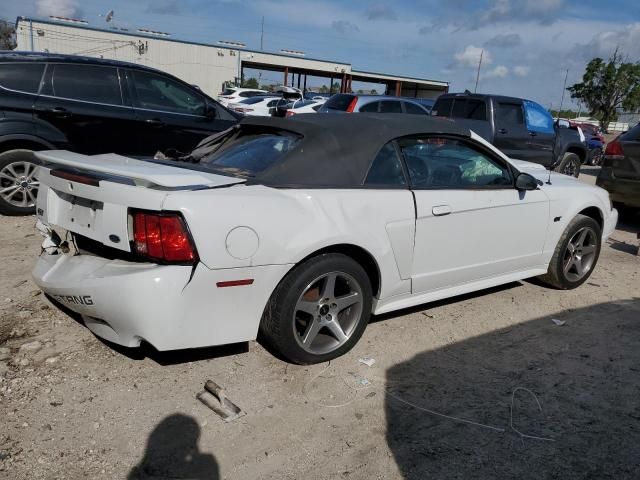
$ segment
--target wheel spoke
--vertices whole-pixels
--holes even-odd
[[[346,295],[338,297],[334,300],[337,305],[337,309],[339,313],[340,312],[345,309],[359,302],[360,300],[360,296],[358,292],[353,292]]]
[[[0,190],[0,195],[4,195],[3,196],[8,193],[21,187],[18,185],[11,185],[11,186],[3,188],[4,189]]]
[[[334,317],[334,319],[327,323],[326,325],[329,330],[332,334],[338,341],[342,343],[348,338],[338,321]]]
[[[327,275],[322,291],[321,296],[323,298],[334,298],[335,286],[337,277],[337,273],[331,273]]]
[[[566,261],[565,261],[563,269],[566,275],[574,264],[574,262],[573,257],[571,257]]]
[[[5,179],[11,181],[13,184],[17,179],[15,176],[9,175],[3,171],[1,172],[0,173],[0,179]]]
[[[318,313],[318,305],[316,302],[312,302],[303,300],[301,300],[297,303],[296,308],[297,311],[302,311],[311,315],[315,317]]]
[[[36,201],[36,199],[32,190],[28,190],[26,191],[28,198],[30,206],[31,205],[35,205]]]
[[[27,174],[27,180],[29,180],[29,181],[33,179],[35,174],[37,171],[37,166],[34,164],[30,164],[31,168],[30,173]]]
[[[567,246],[567,249],[572,255],[575,251],[575,247],[574,245],[570,240]]]
[[[302,338],[302,342],[305,346],[309,346],[313,341],[316,337],[318,333],[321,328],[320,322],[315,318],[310,321],[304,333]]]
[[[579,236],[576,242],[575,241],[575,245],[579,246],[583,246],[587,236],[588,232],[588,231],[586,228],[581,231]]]
[[[576,268],[576,272],[579,277],[580,277],[583,275],[584,271],[582,260],[581,258],[576,258],[573,263],[574,264]]]
[[[589,254],[595,252],[596,249],[595,245],[587,245],[582,248],[582,254],[584,255]]]
[[[13,175],[14,179],[16,179],[21,175],[18,175],[14,169],[14,165],[12,164],[8,164],[5,168]]]

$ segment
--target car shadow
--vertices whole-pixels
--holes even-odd
[[[407,479],[445,478],[564,478],[636,478],[640,467],[640,329],[640,298],[616,301],[558,313],[553,318],[565,323],[557,326],[549,315],[419,354],[387,370],[385,402],[388,445],[403,477]]]
[[[177,479],[220,480],[220,475],[218,463],[212,454],[200,452],[198,445],[200,434],[200,427],[194,418],[181,414],[173,414],[163,419],[149,435],[144,455],[139,464],[133,467],[126,480]]]

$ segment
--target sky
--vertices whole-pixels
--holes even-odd
[[[473,90],[481,51],[483,59],[478,91],[524,97],[554,108],[560,104],[565,76],[568,68],[568,86],[580,80],[587,62],[597,56],[608,58],[616,48],[631,62],[640,62],[640,0],[400,0],[394,1],[358,0],[23,0],[0,0],[0,18],[13,21],[18,15],[41,17],[56,15],[85,19],[94,27],[106,26],[102,15],[114,9],[113,25],[125,27],[140,27],[167,32],[174,38],[210,43],[224,40],[239,41],[254,49],[260,48],[261,21],[264,16],[264,49],[277,52],[281,49],[302,50],[308,57],[350,62],[354,69],[447,81],[451,83],[450,91]],[[566,94],[565,105],[577,107]]]

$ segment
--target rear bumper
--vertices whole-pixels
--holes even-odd
[[[620,179],[621,178],[610,178],[604,179],[599,176],[597,179],[596,184],[609,192],[612,201],[618,203],[631,207],[640,208],[640,181]]]
[[[194,272],[190,266],[167,266],[116,261],[88,255],[71,256],[41,254],[32,273],[35,281],[42,290],[73,311],[81,314],[85,324],[94,334],[114,343],[129,347],[138,346],[143,339],[159,350],[170,350],[227,344],[255,339],[263,310],[272,291],[291,266],[283,265],[216,270],[211,270],[199,263]],[[254,278],[254,284],[234,287],[218,288],[216,282]]]

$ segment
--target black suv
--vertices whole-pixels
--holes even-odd
[[[226,129],[238,121],[238,117],[195,87],[161,71],[129,63],[78,56],[15,52],[0,52],[0,213],[7,215],[33,214],[38,184],[34,176],[36,160],[31,151],[50,149],[65,149],[84,154],[116,153],[139,157],[152,156],[158,151],[190,152],[201,140],[212,133]]]

